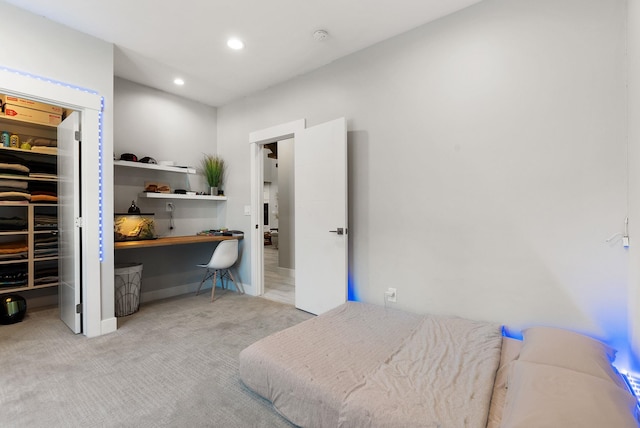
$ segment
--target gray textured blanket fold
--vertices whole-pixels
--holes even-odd
[[[375,427],[485,427],[490,403],[495,374],[499,363],[502,339],[500,326],[463,319],[426,316],[393,355],[347,394],[342,403],[339,420],[339,428]]]

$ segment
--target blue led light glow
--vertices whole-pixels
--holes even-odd
[[[100,110],[98,113],[98,187],[99,211],[98,217],[99,231],[99,261],[104,262],[103,241],[104,234],[103,225],[103,211],[102,207],[103,193],[103,123],[104,101],[104,97],[101,97]],[[98,95],[97,91],[70,84],[53,79],[18,70],[3,66],[0,66],[0,70],[12,73],[44,82],[72,89],[91,94]]]
[[[360,301],[359,297],[356,292],[355,286],[351,272],[349,272],[348,275],[348,293],[347,295],[348,301]]]
[[[640,395],[640,378],[634,376],[628,373],[625,373],[624,376],[633,392],[638,398]]]
[[[634,394],[638,402],[637,406],[640,411],[640,378],[635,375],[629,373],[621,372],[622,377],[623,377],[632,393]]]
[[[103,131],[104,97],[101,97],[100,108],[98,115],[98,190],[98,214],[99,244],[99,260],[102,264],[104,260],[103,241],[104,232],[103,223]]]

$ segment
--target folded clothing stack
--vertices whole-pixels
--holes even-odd
[[[26,219],[16,216],[11,217],[0,217],[0,231],[4,232],[7,231],[20,231],[27,230],[28,225]]]
[[[58,239],[57,235],[49,234],[45,234],[43,235],[37,235],[34,239],[34,257],[53,257],[58,255]]]
[[[57,194],[57,183],[53,182],[31,182],[28,187],[31,197],[31,203],[57,203],[58,199]]]
[[[58,269],[57,264],[53,264],[45,267],[37,267],[34,277],[34,285],[49,284],[53,283],[58,282]],[[41,265],[42,263],[38,264]]]
[[[23,259],[28,257],[28,248],[26,240],[22,239],[18,240],[0,243],[0,260],[12,260]]]
[[[26,268],[26,264],[20,264],[18,265],[4,265],[0,273],[0,288],[11,288],[15,287],[26,286],[28,281],[28,273]]]
[[[57,179],[57,162],[49,162],[33,160],[29,160],[29,161],[25,163],[29,170],[29,176],[32,178],[48,178]]]
[[[34,230],[58,230],[58,218],[54,215],[38,214],[34,214]]]
[[[7,179],[5,178],[0,180],[0,201],[30,201],[30,196],[27,187],[27,183],[17,180]],[[30,171],[24,160],[16,156],[5,153],[0,153],[0,175],[9,176],[22,177],[29,176]]]
[[[31,150],[35,152],[51,154],[57,154],[57,140],[42,138],[37,138],[30,140]]]

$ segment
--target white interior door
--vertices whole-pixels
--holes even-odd
[[[295,197],[295,306],[299,309],[318,315],[344,303],[347,299],[348,273],[347,194],[347,150],[346,121],[344,117],[329,122],[302,130],[295,133],[294,155]]]
[[[76,136],[79,131],[79,113],[74,112],[58,126],[58,218],[59,240],[59,302],[60,316],[63,321],[74,333],[82,332],[81,315],[77,309],[81,301],[81,280],[80,272],[81,262],[80,239],[80,229],[76,219],[80,219],[80,173],[79,169],[80,161],[80,148]]]

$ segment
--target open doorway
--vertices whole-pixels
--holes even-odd
[[[294,164],[295,202],[293,209],[296,213],[295,232],[295,307],[317,315],[346,302],[348,284],[347,173],[346,118],[341,118],[306,128],[304,119],[249,133],[251,161],[251,218],[252,222],[251,241],[251,288],[247,289],[250,294],[260,296],[264,294],[264,219],[264,185],[263,174],[265,145],[295,138]],[[280,197],[279,222],[279,246],[281,251],[283,243],[281,198]]]
[[[263,220],[264,246],[263,256],[264,272],[264,290],[263,297],[272,300],[291,305],[295,305],[295,263],[294,252],[295,248],[294,231],[295,221],[293,205],[294,201],[293,158],[293,139],[268,143],[263,146],[263,184],[264,206]]]
[[[268,144],[275,143],[293,138],[295,133],[305,129],[305,119],[298,120],[250,133],[249,138],[251,150],[251,221],[252,225],[251,242],[256,244],[250,246],[251,252],[251,285],[248,289],[248,293],[257,296],[263,296],[265,292],[265,258],[264,253],[265,245],[263,245],[265,228],[264,223],[264,159]],[[282,195],[278,191],[278,239],[279,255],[283,240],[281,224],[283,212],[281,201]]]

